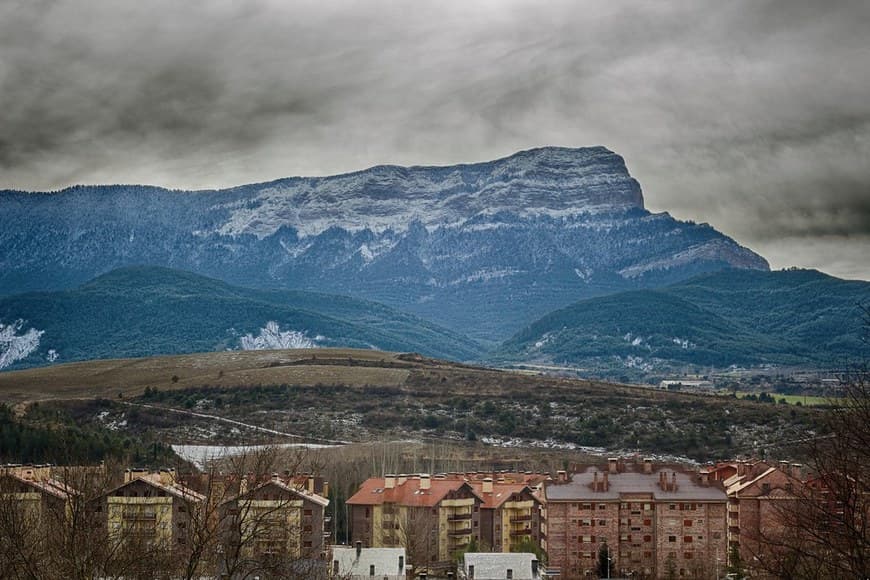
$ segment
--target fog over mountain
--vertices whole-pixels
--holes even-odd
[[[233,186],[292,176],[341,174],[384,163],[445,165],[488,160],[537,146],[602,144],[624,156],[645,189],[647,209],[711,224],[770,259],[774,266],[810,266],[844,277],[870,278],[870,169],[870,84],[862,73],[870,56],[870,4],[860,0],[836,2],[774,0],[694,3],[678,0],[650,3],[548,2],[546,9],[532,1],[447,2],[408,6],[393,0],[362,2],[236,2],[11,1],[0,5],[0,189],[49,190],[84,183],[144,183],[189,189]]]

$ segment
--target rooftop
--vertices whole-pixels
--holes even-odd
[[[726,501],[726,494],[722,489],[714,484],[702,485],[694,475],[672,469],[656,469],[650,474],[634,471],[626,471],[611,473],[592,466],[586,468],[574,473],[569,481],[564,483],[550,482],[545,488],[545,496],[548,501],[603,500],[618,500],[626,494],[648,494],[655,500]],[[676,477],[676,491],[667,491],[659,485],[663,473],[670,482]],[[596,478],[601,482],[606,473],[609,485],[606,490],[593,491],[593,483]]]

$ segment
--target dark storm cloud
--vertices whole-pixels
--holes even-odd
[[[749,0],[726,2],[446,2],[430,3],[382,0],[347,2],[209,2],[21,1],[0,2],[0,186],[47,190],[78,182],[146,182],[182,187],[223,186],[289,175],[335,173],[380,163],[439,164],[489,159],[537,145],[605,145],[621,153],[643,186],[650,209],[710,223],[770,258],[774,265],[813,265],[838,274],[870,278],[870,220],[867,161],[870,157],[870,6],[864,1]]]

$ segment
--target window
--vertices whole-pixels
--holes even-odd
[[[178,508],[178,512],[181,513],[185,513],[186,511],[186,506],[182,505],[179,505]]]
[[[370,516],[370,509],[371,508],[367,507],[365,509],[365,516],[364,516],[367,520]]]
[[[304,510],[303,511],[303,515],[306,516],[312,516],[312,510],[310,509],[306,509]]]
[[[605,510],[607,506],[605,505],[607,504],[598,504],[598,509],[601,510]]]
[[[684,519],[683,525],[686,527],[690,527],[693,525],[693,521],[690,519],[686,519],[685,521]]]
[[[606,520],[600,519],[602,520],[598,520],[598,525],[601,526],[606,526]]]
[[[715,540],[721,539],[721,532],[715,531],[712,535],[713,539],[717,539]]]
[[[375,565],[370,565],[369,575],[372,576],[376,575],[375,574]]]
[[[652,505],[648,503],[645,503],[643,509],[646,511],[652,511]]]
[[[683,538],[684,543],[692,543],[693,541],[693,537],[688,535]]]
[[[764,493],[768,493],[770,490],[770,484],[768,483],[763,483],[762,486],[762,492]]]
[[[686,552],[684,553],[684,557],[687,561],[688,560],[692,559],[693,555],[693,553],[691,552]]]
[[[624,502],[620,504],[620,509],[625,510],[629,509],[629,504]]]
[[[652,525],[651,519],[644,519],[644,522],[643,522],[645,526],[649,526]]]
[[[469,579],[474,579],[474,572],[475,570],[474,565],[469,565],[468,568],[468,575]]]
[[[676,510],[676,504],[669,504],[669,509],[672,510]]]
[[[676,542],[676,537],[675,535],[671,535],[668,537],[668,541],[672,543]]]
[[[338,560],[334,560],[333,563],[333,574],[337,575],[339,571],[339,562]]]
[[[652,540],[652,536],[650,535],[644,535],[643,540],[645,542],[651,542]]]
[[[581,522],[581,526],[591,526],[591,520],[589,519],[582,519]]]
[[[513,578],[513,570],[511,569],[507,569],[506,573],[506,577],[508,580],[512,580]]]

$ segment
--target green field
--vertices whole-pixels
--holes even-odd
[[[791,405],[796,405],[799,403],[803,406],[815,406],[835,404],[838,399],[831,397],[827,397],[807,395],[794,395],[770,394],[778,404],[782,400]],[[753,394],[758,395],[758,393],[754,393],[738,391],[736,394],[738,398],[743,398]]]

